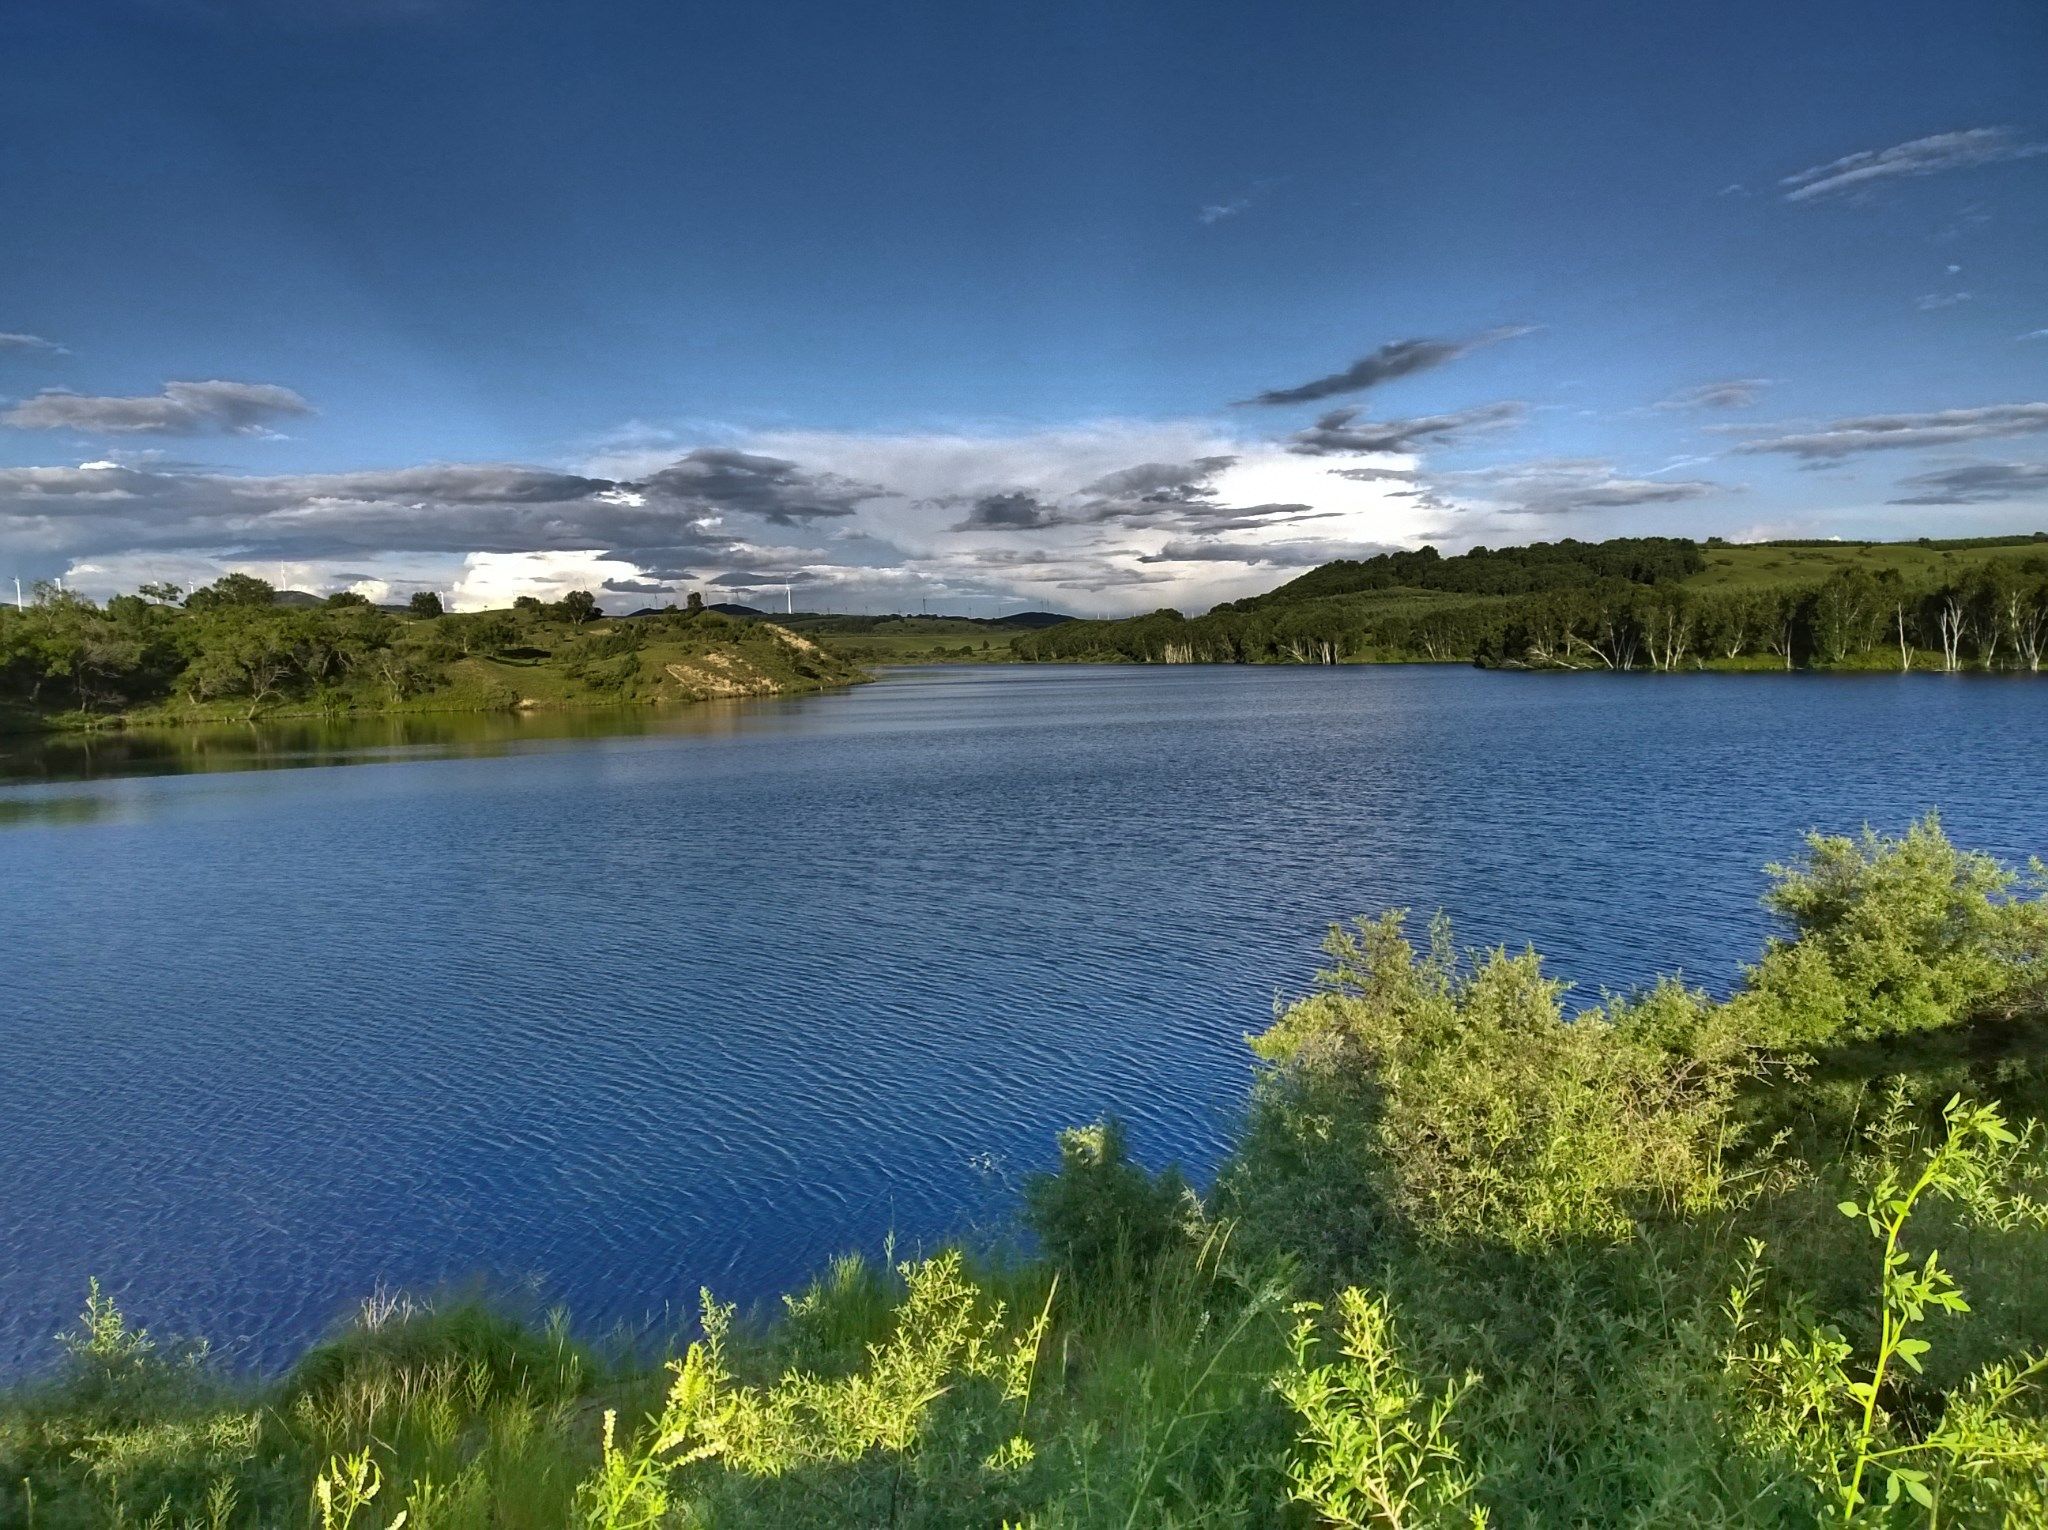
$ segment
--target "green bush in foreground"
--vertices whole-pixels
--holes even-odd
[[[55,1375],[0,1399],[0,1523],[40,1526],[391,1527],[1029,1526],[2041,1524],[2048,1514],[2048,1163],[2037,1074],[2012,1063],[2041,1036],[2042,889],[1950,844],[1931,818],[1899,839],[1815,840],[1769,895],[1786,928],[1725,1002],[1671,981],[1572,1015],[1533,953],[1459,953],[1440,921],[1417,950],[1396,914],[1333,931],[1323,980],[1254,1043],[1265,1063],[1238,1152],[1207,1199],[1135,1163],[1113,1121],[1062,1134],[1059,1171],[1032,1179],[1024,1204],[1041,1256],[990,1262],[957,1248],[886,1265],[844,1258],[769,1323],[713,1301],[663,1365],[598,1352],[474,1302],[379,1304],[272,1385],[224,1380],[197,1352],[132,1329],[96,1286]],[[1990,1098],[1947,1100],[1926,1086],[1989,1060]]]

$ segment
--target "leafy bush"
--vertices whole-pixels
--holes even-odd
[[[1121,1121],[1108,1118],[1089,1127],[1066,1129],[1059,1134],[1060,1168],[1054,1173],[1032,1175],[1024,1188],[1024,1218],[1046,1256],[1063,1269],[1084,1276],[1143,1273],[1168,1249],[1185,1241],[1190,1220],[1199,1216],[1199,1203],[1178,1170],[1172,1166],[1155,1176],[1130,1160]]]
[[[1638,1003],[1617,1002],[1568,1022],[1558,1004],[1564,985],[1544,977],[1538,956],[1494,950],[1470,962],[1456,954],[1447,921],[1433,923],[1428,950],[1419,954],[1405,937],[1401,913],[1331,930],[1319,992],[1287,1009],[1252,1045],[1277,1070],[1265,1079],[1253,1109],[1278,1129],[1251,1135],[1252,1147],[1295,1139],[1314,1143],[1314,1154],[1382,1216],[1432,1239],[1475,1237],[1529,1250],[1568,1238],[1625,1238],[1643,1214],[1704,1209],[1720,1195],[1720,1160],[1731,1134],[1728,1106],[1742,1069],[1741,1052],[1712,1025],[1706,999],[1669,984]]]
[[[1986,855],[1955,848],[1932,813],[1893,840],[1867,829],[1857,838],[1810,835],[1803,862],[1766,868],[1775,881],[1765,904],[1791,924],[1793,939],[1771,939],[1759,963],[1748,970],[1739,1025],[1756,1044],[1803,1047],[1922,1031],[1987,1016],[2007,1017],[2041,1005],[2048,992],[2048,872],[2037,860],[2025,878]]]

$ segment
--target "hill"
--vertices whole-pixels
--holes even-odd
[[[0,609],[0,731],[399,711],[483,711],[667,702],[782,694],[854,683],[865,675],[851,659],[770,621],[736,620],[714,612],[669,612],[637,620],[603,618],[587,591],[550,606],[528,600],[512,610],[430,616],[392,613],[347,596],[313,605],[277,602],[263,582],[234,576],[174,603],[162,591],[113,597],[104,607],[64,592],[43,589],[28,607]]]
[[[1443,556],[1431,548],[1326,564],[1261,595],[1222,605],[1196,619],[1168,610],[1114,622],[1077,622],[1012,641],[1019,659],[1157,662],[1343,662],[1460,661],[1519,667],[1622,669],[1916,667],[2038,670],[2048,647],[2048,532],[2029,536],[1887,543],[1794,541],[1744,544],[1671,538],[1626,538],[1597,543],[1564,541]]]
[[[1011,660],[1010,640],[1022,634],[1056,629],[1073,619],[1053,612],[1028,611],[994,618],[915,614],[858,615],[834,613],[799,613],[778,619],[785,625],[848,656],[868,663],[990,662]]]

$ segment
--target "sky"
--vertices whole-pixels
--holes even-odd
[[[685,595],[837,611],[1199,611],[1342,555],[1622,535],[1951,537],[2048,529],[2048,8],[2038,0],[1685,5],[1485,0],[822,5],[773,0],[69,0],[0,13],[0,579],[59,577],[89,595],[242,569],[298,588],[395,596],[431,587],[466,609],[591,587],[617,612]]]

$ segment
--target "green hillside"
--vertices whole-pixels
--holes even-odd
[[[401,615],[350,597],[285,603],[262,580],[231,576],[185,597],[163,588],[115,597],[103,606],[65,592],[42,588],[31,605],[0,609],[0,732],[400,712],[480,712],[686,701],[816,690],[864,678],[854,660],[772,622],[733,619],[707,611],[671,611],[633,619],[602,618],[588,591],[549,605],[527,599],[511,610],[445,614],[431,598]]]
[[[1261,595],[1225,604],[1196,619],[1168,610],[1114,622],[1078,622],[1014,640],[1017,657],[1037,661],[1222,662],[1473,662],[1512,667],[1637,669],[1901,667],[2038,670],[2048,649],[2048,532],[2023,537],[1905,542],[1698,543],[1677,538],[1635,538],[1486,549],[1447,558],[1428,548],[1324,565]]]

